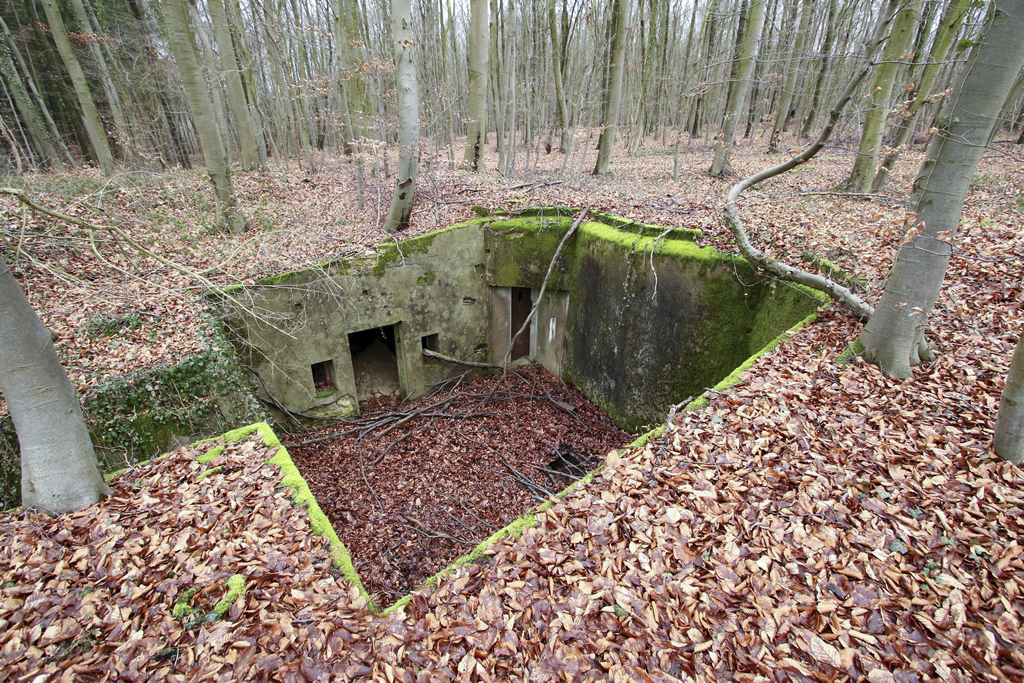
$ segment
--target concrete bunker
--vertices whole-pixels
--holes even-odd
[[[376,252],[274,277],[245,288],[245,309],[220,298],[219,309],[242,357],[258,373],[268,402],[293,412],[317,417],[355,414],[366,394],[395,393],[404,398],[417,398],[462,367],[423,352],[428,351],[471,363],[500,365],[510,351],[512,360],[529,357],[578,387],[622,427],[632,430],[661,422],[669,407],[714,385],[776,337],[815,311],[823,299],[804,287],[761,278],[745,260],[693,242],[699,231],[649,226],[602,214],[580,225],[551,266],[558,245],[573,223],[571,210],[550,208],[479,218],[402,242],[383,245]],[[537,314],[511,350],[510,342],[535,305]],[[552,270],[542,297],[539,292],[550,265]]]

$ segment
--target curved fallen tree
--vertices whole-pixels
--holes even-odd
[[[889,0],[879,20],[871,40],[867,46],[864,63],[849,83],[830,113],[825,126],[816,140],[800,154],[784,162],[741,180],[732,186],[726,197],[724,212],[725,222],[734,236],[741,254],[757,268],[783,280],[793,281],[823,292],[833,299],[845,305],[859,318],[868,319],[873,312],[874,308],[848,288],[824,276],[799,269],[765,255],[752,244],[737,209],[737,201],[741,193],[757,184],[807,162],[819,152],[831,136],[843,110],[852,98],[861,83],[874,67],[874,57],[887,38],[887,30],[900,4],[897,0]]]

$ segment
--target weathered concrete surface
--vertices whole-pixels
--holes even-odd
[[[569,211],[545,210],[538,215],[482,218],[380,249],[376,257],[337,262],[275,278],[243,291],[253,306],[229,314],[227,322],[273,397],[290,410],[315,415],[340,414],[352,408],[356,391],[347,334],[390,325],[394,328],[399,380],[404,396],[417,396],[455,370],[450,363],[426,358],[421,354],[423,336],[436,335],[438,351],[458,359],[503,363],[511,335],[510,296],[512,287],[531,288],[534,302],[559,243],[573,222]],[[672,231],[604,216],[601,222],[587,222],[565,243],[531,326],[530,355],[550,370],[574,383],[624,427],[635,428],[661,421],[668,407],[714,384],[756,351],[813,311],[821,301],[803,288],[777,285],[759,279],[743,259],[693,244],[694,231]],[[311,364],[333,360],[336,391],[328,395],[313,386]]]
[[[267,393],[291,411],[321,416],[351,412],[357,392],[348,333],[394,325],[398,372],[403,396],[421,396],[432,383],[442,380],[451,369],[444,364],[424,361],[421,351],[423,336],[438,334],[440,353],[471,360],[485,360],[490,311],[487,288],[483,277],[485,256],[480,227],[443,231],[383,248],[377,257],[331,263],[312,269],[286,274],[245,289],[246,310],[231,307],[225,321],[237,336],[236,343],[265,383]],[[332,359],[336,392],[329,395],[315,390],[311,365]]]

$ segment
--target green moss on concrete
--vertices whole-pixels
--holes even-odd
[[[379,245],[377,260],[373,270],[375,276],[382,276],[388,267],[400,262],[411,254],[422,253],[428,253],[435,239],[439,234],[449,231],[456,226],[451,227],[429,233],[399,242],[395,242]]]
[[[277,448],[276,453],[266,463],[278,466],[281,473],[279,485],[290,490],[290,497],[296,505],[305,506],[310,522],[311,531],[315,534],[326,537],[329,543],[329,552],[333,564],[348,582],[355,586],[367,602],[368,607],[372,612],[379,610],[365,589],[356,570],[346,547],[337,535],[330,522],[319,506],[308,485],[295,465],[287,451],[269,425],[265,423],[256,423],[227,432],[221,438],[226,443],[233,443],[244,439],[255,432],[260,432],[263,445],[269,448]],[[214,440],[206,440],[197,444],[209,443]]]
[[[622,217],[600,212],[591,212],[590,214],[594,221],[613,227],[623,229],[649,237],[660,237],[669,239],[693,241],[702,236],[703,231],[695,228],[683,228],[654,225],[633,221]]]
[[[701,247],[688,239],[681,240],[664,238],[659,240],[652,236],[646,236],[594,221],[590,221],[581,225],[579,230],[586,241],[602,241],[625,248],[635,253],[654,253],[699,261],[709,265],[732,264],[747,264],[740,257],[722,252],[712,247]]]
[[[826,294],[801,285],[784,281],[774,280],[768,282],[764,287],[749,339],[749,352],[755,353],[778,338],[786,329],[785,323],[779,321],[791,321],[802,315],[806,316],[808,309],[827,305],[830,300]]]
[[[741,375],[754,365],[760,357],[774,350],[778,345],[804,327],[817,319],[819,312],[816,310],[798,323],[779,335],[773,340],[751,356],[712,388],[686,405],[681,412],[686,412],[702,408],[709,404],[711,395],[715,393],[721,393],[739,382]]]
[[[208,464],[225,451],[226,447],[225,445],[219,445],[212,448],[208,451],[196,457],[196,461],[202,464]],[[239,439],[228,439],[226,434],[224,437],[227,442],[233,442]],[[228,432],[228,434],[233,434],[233,432]]]
[[[425,273],[417,278],[417,285],[422,286],[428,286],[432,284],[436,281],[437,276],[436,272],[432,271],[426,271]]]
[[[367,601],[370,611],[378,611],[377,607],[363,585],[351,559],[349,552],[338,536],[326,515],[319,506],[308,485],[297,469],[286,450],[267,424],[262,424],[264,444],[268,447],[277,447],[277,453],[267,462],[278,466],[281,471],[280,485],[291,490],[291,498],[296,504],[305,506],[310,519],[311,530],[314,534],[326,537],[329,543],[329,552],[334,565],[348,582],[357,587],[360,593]]]
[[[571,214],[567,216],[554,212],[550,214],[522,216],[490,222],[487,226],[490,236],[488,243],[491,252],[490,259],[492,284],[498,286],[539,288],[542,284],[556,250],[572,224]],[[575,252],[571,240],[564,248],[548,285],[552,289],[565,288],[565,279],[570,271]]]

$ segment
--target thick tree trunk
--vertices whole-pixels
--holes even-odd
[[[735,141],[735,133],[742,113],[742,108],[750,87],[751,79],[756,60],[757,49],[764,21],[767,0],[753,0],[749,8],[746,28],[736,66],[736,79],[731,85],[721,132],[721,138],[718,143],[709,174],[720,177],[731,171],[730,157]]]
[[[54,351],[50,333],[33,309],[5,263],[0,258],[0,389],[7,403],[18,436],[21,454],[22,504],[26,509],[35,506],[50,514],[61,514],[83,508],[100,500],[111,492],[100,473],[84,417],[74,390]]]
[[[613,0],[611,23],[610,67],[608,83],[597,160],[593,171],[593,175],[604,175],[609,173],[610,159],[617,127],[625,63],[625,55],[628,29],[627,24],[628,15],[631,10],[629,0]]]
[[[1024,63],[1024,0],[997,0],[984,29],[980,44],[974,48],[938,122],[940,130],[932,136],[916,181],[911,206],[915,214],[910,235],[900,248],[881,300],[858,339],[859,349],[867,360],[877,363],[885,374],[900,378],[909,377],[912,366],[931,356],[923,337],[927,316],[939,294],[952,251],[952,243],[974,172],[988,144],[1001,108]]]
[[[83,122],[98,165],[104,176],[112,176],[115,170],[114,163],[107,138],[84,72],[71,46],[66,29],[56,4],[55,0],[41,0],[51,31],[51,35],[72,82],[76,96],[83,113]]]
[[[483,170],[483,155],[487,123],[487,98],[489,63],[489,9],[488,0],[471,0],[471,20],[469,30],[469,78],[467,135],[463,161],[466,168],[475,172]]]
[[[919,14],[920,0],[913,0],[904,5],[894,20],[888,41],[883,51],[882,60],[876,70],[873,86],[868,96],[869,103],[865,116],[858,153],[846,185],[847,191],[865,193],[870,192],[884,132],[897,71],[911,41]]]
[[[415,61],[416,43],[412,32],[411,13],[411,0],[391,0],[392,28],[398,87],[399,125],[399,161],[396,187],[385,223],[384,229],[389,232],[400,230],[408,226],[412,210],[416,184],[419,138],[419,108],[418,85]]]
[[[192,114],[195,121],[209,178],[211,182],[218,211],[218,220],[221,228],[233,233],[242,233],[245,229],[245,219],[238,209],[229,170],[223,141],[210,96],[208,83],[201,70],[188,22],[185,0],[161,0],[167,30],[168,44],[176,61]]]
[[[1015,349],[1004,389],[1001,395],[995,428],[993,447],[997,455],[1010,462],[1017,464],[1024,462],[1024,335],[1022,335]]]

